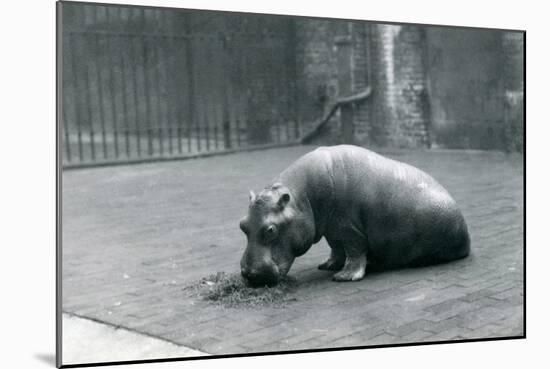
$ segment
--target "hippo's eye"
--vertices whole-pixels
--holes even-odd
[[[276,229],[275,225],[270,225],[266,227],[264,232],[267,238],[271,238],[275,235],[277,230]]]

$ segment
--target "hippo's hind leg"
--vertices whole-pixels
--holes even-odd
[[[346,242],[343,249],[344,249],[346,257],[343,269],[334,274],[332,279],[339,282],[350,281],[357,281],[363,279],[366,271],[367,260],[366,249],[362,243],[358,242]]]
[[[346,255],[343,246],[337,242],[331,241],[329,245],[331,249],[331,254],[329,258],[324,262],[318,266],[318,269],[322,270],[339,271],[344,267],[346,259]]]

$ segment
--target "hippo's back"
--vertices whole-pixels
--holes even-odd
[[[361,234],[365,235],[369,250],[369,261],[387,266],[422,265],[458,259],[469,254],[469,238],[466,223],[456,203],[447,190],[432,177],[423,171],[405,163],[390,159],[363,148],[350,145],[340,145],[331,147],[323,147],[313,151],[311,159],[322,162],[330,174],[332,189],[331,213],[334,218],[327,223],[361,230]]]

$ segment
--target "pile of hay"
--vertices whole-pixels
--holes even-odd
[[[287,295],[294,291],[297,284],[295,279],[288,277],[283,278],[276,286],[270,287],[267,286],[255,288],[248,286],[238,273],[230,274],[223,272],[219,272],[209,276],[186,288],[204,300],[215,304],[227,307],[249,307],[270,306],[280,307],[285,305],[289,302],[297,300]]]

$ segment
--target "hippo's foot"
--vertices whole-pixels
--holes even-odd
[[[364,277],[366,269],[366,258],[364,254],[360,256],[355,258],[347,258],[344,266],[342,270],[337,273],[333,275],[333,281],[341,282],[348,281],[359,281]]]

